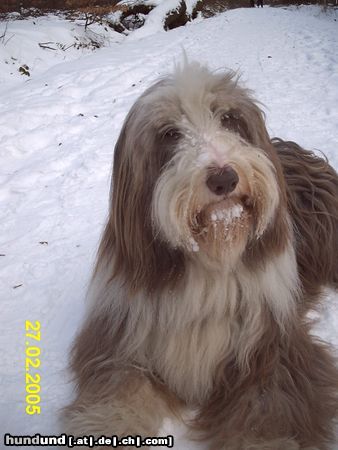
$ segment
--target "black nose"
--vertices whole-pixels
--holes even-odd
[[[222,195],[231,193],[236,187],[238,183],[239,179],[237,172],[233,168],[229,166],[224,166],[221,170],[216,170],[207,177],[206,183],[211,192],[217,195]]]

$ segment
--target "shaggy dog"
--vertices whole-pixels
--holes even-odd
[[[73,347],[72,366],[77,384],[77,397],[64,411],[64,430],[73,435],[128,435],[157,436],[165,416],[182,417],[188,407],[197,413],[188,424],[196,437],[210,440],[209,449],[240,450],[326,450],[331,448],[338,403],[338,374],[333,356],[327,346],[311,335],[308,314],[319,302],[323,286],[338,287],[338,176],[327,161],[293,143],[269,138],[262,113],[249,91],[240,87],[234,73],[213,73],[195,63],[187,63],[173,74],[150,87],[135,103],[127,116],[115,148],[109,216],[102,238],[90,291],[91,305],[86,321]]]

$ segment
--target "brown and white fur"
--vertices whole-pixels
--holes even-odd
[[[115,148],[109,216],[102,238],[90,291],[91,303],[86,321],[74,345],[71,361],[77,384],[77,395],[73,403],[64,410],[64,431],[74,435],[130,435],[157,436],[165,416],[181,417],[187,407],[198,412],[189,425],[197,438],[208,439],[212,450],[326,450],[331,448],[338,405],[338,372],[330,349],[311,334],[307,313],[319,303],[323,286],[338,287],[338,176],[326,161],[294,143],[269,139],[262,112],[249,91],[240,87],[234,73],[213,73],[195,63],[187,63],[172,75],[161,80],[147,90],[134,104],[126,119]]]

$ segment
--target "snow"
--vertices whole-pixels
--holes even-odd
[[[196,242],[194,238],[190,237],[188,241],[191,247],[191,251],[196,252],[200,251],[199,250],[199,246],[197,242]]]
[[[59,433],[57,421],[58,409],[68,403],[73,391],[66,370],[68,349],[84,314],[84,299],[100,234],[106,217],[113,148],[127,112],[137,97],[160,76],[168,73],[183,56],[183,48],[189,58],[208,64],[214,70],[229,68],[242,72],[242,80],[266,106],[268,129],[272,135],[294,140],[304,147],[323,150],[338,170],[338,53],[337,13],[321,11],[319,7],[308,6],[299,8],[238,9],[167,32],[154,27],[152,35],[133,34],[122,37],[110,31],[105,40],[106,47],[93,52],[73,49],[56,51],[41,49],[36,42],[59,42],[72,44],[75,36],[84,36],[83,29],[52,16],[32,20],[9,22],[7,36],[14,35],[6,44],[0,40],[0,272],[1,322],[0,348],[1,362],[0,431],[18,435]],[[41,321],[41,415],[29,416],[25,414],[25,320]],[[328,300],[324,305],[315,331],[338,348],[338,296],[328,292]],[[163,436],[175,429],[177,449],[182,450],[204,448],[203,444],[188,442],[183,428],[169,422],[163,431]],[[31,78],[17,73],[18,64],[27,64],[31,69]]]
[[[72,21],[66,21],[63,16],[47,15],[45,16],[29,18],[25,20],[11,20],[4,22],[0,22],[0,36],[5,35],[0,41],[0,87],[7,81],[17,81],[21,79],[27,80],[27,76],[20,74],[18,70],[20,66],[27,65],[31,75],[43,72],[61,62],[75,60],[86,54],[92,54],[93,41],[101,45],[108,46],[112,43],[123,41],[123,36],[112,29],[94,24],[85,31],[85,21],[79,19]]]
[[[135,40],[149,36],[159,32],[163,32],[164,25],[167,14],[171,11],[178,10],[180,5],[180,0],[156,0],[157,5],[146,17],[145,23],[143,27],[139,28],[132,33],[129,38]]]
[[[226,225],[230,224],[234,219],[236,219],[240,218],[243,212],[243,206],[240,204],[234,204],[233,206],[225,209],[219,209],[221,210],[216,209],[211,215],[211,220],[214,222],[222,221]]]
[[[119,2],[118,6],[123,8],[124,5],[131,6],[142,3],[144,5],[155,7],[146,15],[142,15],[145,21],[143,26],[132,31],[126,30],[123,32],[128,36],[130,40],[136,40],[164,31],[165,20],[170,13],[174,11],[179,11],[181,2],[181,0],[123,0]],[[191,16],[198,0],[186,0],[186,13]],[[113,22],[119,22],[120,18],[122,14],[121,11],[116,11],[111,16]]]

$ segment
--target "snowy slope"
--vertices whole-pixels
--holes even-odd
[[[126,113],[139,94],[159,76],[171,70],[175,61],[181,60],[183,48],[189,57],[208,64],[213,69],[231,68],[241,70],[243,83],[257,92],[255,96],[266,105],[268,128],[272,135],[295,140],[305,147],[322,149],[338,170],[338,14],[324,14],[316,7],[303,7],[298,9],[239,9],[168,32],[161,32],[139,39],[129,36],[118,43],[110,42],[110,46],[72,61],[55,60],[58,64],[51,66],[50,62],[27,81],[21,77],[15,80],[0,75],[0,319],[1,326],[0,343],[1,366],[0,371],[0,434],[58,434],[57,410],[69,401],[71,386],[67,381],[66,365],[68,348],[83,315],[85,293],[97,244],[107,212],[107,203],[113,148]],[[25,415],[25,320],[40,321],[42,333],[41,344],[42,409],[40,417]],[[338,347],[338,297],[331,293],[322,313],[317,332]],[[174,445],[178,450],[204,448],[182,440]],[[0,63],[7,51],[0,45]],[[27,52],[21,61],[31,56]]]
[[[91,54],[93,50],[93,45],[108,46],[112,43],[121,42],[124,36],[116,32],[111,28],[93,24],[85,30],[85,21],[79,19],[67,22],[62,15],[50,15],[28,18],[24,20],[13,20],[17,16],[13,13],[10,20],[0,22],[0,36],[4,36],[0,40],[0,85],[20,80],[27,81],[27,76],[20,73],[18,69],[23,65],[28,65],[30,77],[41,73],[61,62],[75,60],[86,54]]]

